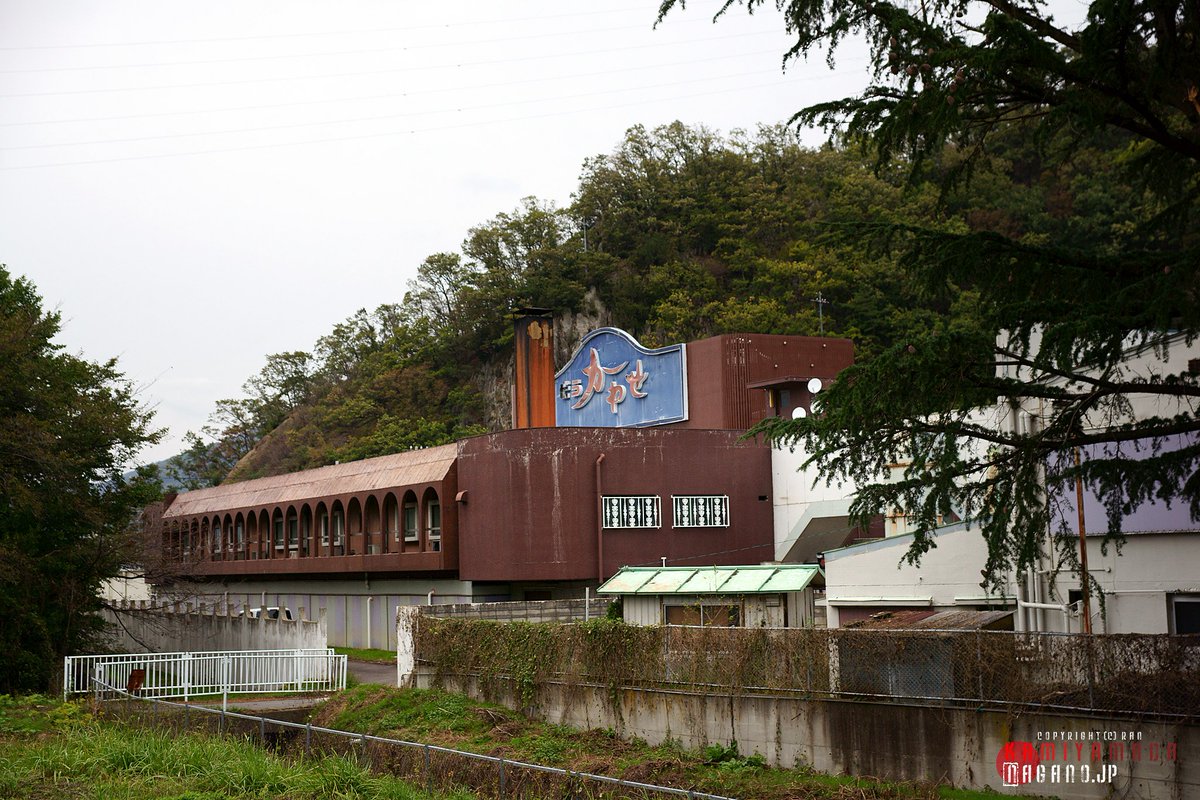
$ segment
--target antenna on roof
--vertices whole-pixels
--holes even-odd
[[[818,292],[815,298],[812,300],[817,306],[819,317],[819,324],[820,334],[822,337],[824,333],[823,322],[823,306],[829,304],[830,301],[824,298],[822,293]]]

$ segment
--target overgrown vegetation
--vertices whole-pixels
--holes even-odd
[[[905,631],[634,626],[605,619],[570,625],[421,617],[417,630],[417,656],[439,685],[455,688],[466,675],[489,697],[514,697],[522,708],[536,707],[541,689],[552,683],[605,685],[614,711],[621,713],[622,689],[642,687],[678,688],[729,695],[749,692],[794,697],[831,697],[841,693],[882,698],[923,697],[933,691],[950,703],[1010,708],[1045,704],[1151,714],[1200,715],[1200,668],[1190,661],[1191,637],[1136,635],[1079,637],[1045,636],[1031,645],[1004,631],[965,631],[958,633]]]

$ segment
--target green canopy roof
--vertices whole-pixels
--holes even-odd
[[[693,567],[624,567],[597,589],[597,594],[688,595],[775,593],[802,591],[821,573],[817,565],[799,564]]]

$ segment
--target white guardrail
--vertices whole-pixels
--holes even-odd
[[[331,648],[251,651],[229,651],[68,656],[64,660],[63,686],[64,700],[72,694],[87,693],[93,689],[93,679],[100,684],[118,687],[147,699],[180,698],[186,701],[196,696],[257,693],[338,691],[345,688],[347,663],[345,655],[338,655]]]

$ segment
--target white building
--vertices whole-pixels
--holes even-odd
[[[826,572],[828,625],[834,628],[881,611],[903,609],[1013,609],[1016,630],[1079,632],[1083,628],[1079,574],[1055,572],[1049,531],[1045,557],[1028,576],[1009,575],[1001,592],[988,596],[980,586],[988,550],[980,531],[957,521],[935,531],[936,547],[924,555],[918,568],[902,561],[913,538],[902,511],[882,510],[880,526],[867,533],[883,537],[857,540],[846,516],[856,488],[815,483],[815,471],[799,469],[807,454],[777,449],[773,454],[776,558],[789,561],[815,561],[821,552]],[[1093,493],[1083,493],[1089,573],[1104,595],[1091,601],[1093,631],[1115,633],[1200,633],[1200,528],[1183,504],[1146,503],[1121,519],[1124,547],[1101,547],[1109,523],[1104,505]],[[1166,350],[1143,347],[1131,349],[1120,379],[1157,381],[1193,368],[1200,349],[1176,339]],[[1180,413],[1195,416],[1197,410],[1176,395],[1131,394],[1123,416],[1087,420],[1095,428],[1151,416],[1170,417]],[[1033,403],[1013,408],[1006,405],[979,412],[999,429],[1025,433],[1037,430],[1048,417],[1048,408]],[[1078,538],[1079,521],[1074,494],[1062,499],[1056,531]],[[1119,452],[1111,444],[1105,456],[1140,457],[1135,445],[1126,443]],[[1183,447],[1197,441],[1195,434],[1180,436],[1173,446]],[[1105,451],[1082,448],[1082,459]]]

